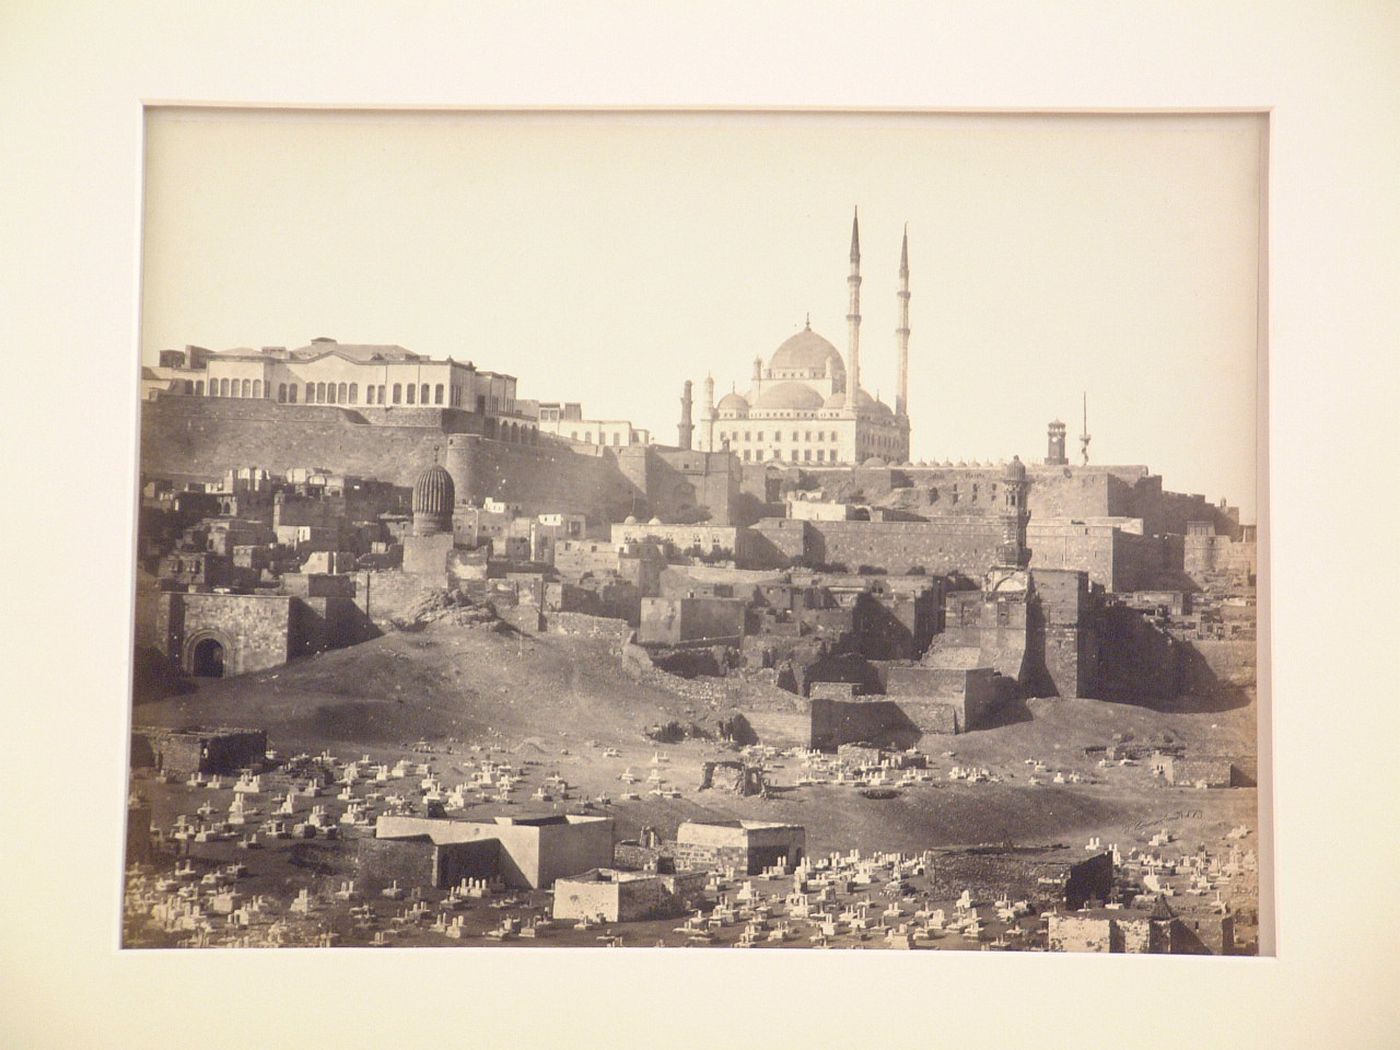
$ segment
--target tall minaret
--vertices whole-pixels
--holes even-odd
[[[909,304],[910,300],[907,225],[906,223],[902,244],[899,271],[899,289],[897,293],[899,304],[899,326],[896,330],[898,355],[898,379],[895,409],[896,417],[908,417],[908,343],[910,331],[909,322]]]
[[[848,324],[849,330],[848,353],[847,406],[854,410],[856,394],[860,389],[859,333],[860,319],[859,292],[861,283],[857,209],[853,216],[853,221],[850,254],[850,274],[848,278],[849,295]]]
[[[1084,467],[1089,464],[1089,447],[1091,440],[1091,436],[1087,430],[1087,392],[1084,392],[1083,399],[1083,420],[1082,429],[1080,437],[1081,453]]]
[[[716,416],[714,393],[714,380],[712,374],[707,374],[704,384],[704,426],[703,451],[715,451],[713,440],[714,423]]]
[[[678,429],[679,447],[684,450],[691,450],[693,446],[692,391],[692,382],[688,378],[684,383],[681,401],[681,414]]]

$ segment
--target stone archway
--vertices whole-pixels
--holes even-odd
[[[202,631],[191,638],[186,644],[184,666],[185,671],[192,676],[218,678],[227,676],[230,672],[233,654],[231,645],[221,633],[212,631]]]

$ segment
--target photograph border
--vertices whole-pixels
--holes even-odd
[[[779,993],[799,1005],[857,999],[836,1025],[821,1010],[782,1016],[795,1038],[858,1037],[873,1022],[889,1033],[938,1032],[941,1041],[1028,1043],[1084,1031],[1085,999],[1064,997],[1069,981],[1096,994],[1094,1022],[1144,1045],[1177,1045],[1193,1036],[1206,1045],[1378,1045],[1397,1023],[1390,944],[1397,929],[1395,902],[1368,903],[1367,922],[1344,931],[1346,956],[1340,955],[1329,897],[1364,899],[1373,869],[1338,868],[1328,821],[1345,813],[1349,852],[1383,867],[1396,857],[1387,799],[1353,794],[1367,783],[1350,768],[1388,769],[1387,743],[1398,735],[1395,709],[1369,711],[1363,738],[1279,702],[1374,696],[1395,614],[1351,628],[1300,623],[1303,603],[1329,580],[1344,590],[1337,607],[1360,600],[1364,551],[1328,547],[1330,514],[1375,468],[1363,453],[1386,448],[1381,395],[1394,376],[1384,292],[1394,289],[1397,213],[1380,180],[1396,168],[1394,75],[1366,45],[1395,26],[1378,3],[1262,15],[1225,3],[1110,18],[1099,7],[1069,18],[1042,4],[1016,15],[956,15],[948,4],[899,11],[948,61],[918,82],[895,84],[871,54],[855,76],[857,100],[918,98],[937,109],[1071,109],[1109,97],[1131,110],[1172,95],[1182,108],[1219,110],[1221,99],[1270,111],[1269,244],[1269,324],[1274,333],[1260,420],[1276,415],[1260,494],[1273,526],[1261,532],[1261,559],[1273,566],[1271,646],[1275,709],[1269,723],[1278,811],[1276,960],[1055,957],[1026,961],[924,952],[932,968],[914,976],[897,953],[781,953],[780,975],[762,953],[611,953],[509,953],[483,981],[454,953],[307,953],[116,953],[109,936],[120,910],[110,865],[122,852],[110,791],[124,804],[126,754],[108,755],[129,660],[129,532],[115,541],[53,517],[34,563],[87,543],[95,569],[58,574],[65,585],[91,587],[92,659],[74,663],[41,626],[66,610],[41,592],[41,565],[19,565],[16,586],[37,595],[6,649],[26,656],[15,682],[25,695],[73,697],[77,718],[41,720],[5,746],[16,777],[40,777],[59,750],[88,760],[70,785],[91,803],[60,830],[37,814],[20,816],[18,830],[41,863],[32,874],[7,873],[5,966],[23,1006],[0,1024],[28,1045],[143,1045],[188,1031],[186,1010],[151,1007],[152,987],[209,1003],[236,986],[270,1023],[297,1023],[323,1039],[349,1038],[374,1023],[409,1039],[455,1021],[478,1037],[527,1044],[549,1032],[607,1031],[614,1043],[640,1044],[674,1016],[667,997],[683,971],[690,1000],[726,1004],[664,1034],[676,1046],[740,1037]],[[441,25],[448,40],[514,40],[512,14],[489,6],[484,26],[465,26],[443,5],[431,23],[396,25],[271,9],[182,21],[173,5],[134,16],[35,4],[23,12],[26,48],[5,75],[7,115],[27,97],[20,89],[91,33],[103,40],[93,64],[30,105],[22,121],[28,213],[8,218],[28,254],[7,276],[43,316],[14,320],[14,343],[55,353],[89,345],[109,356],[57,366],[83,397],[129,381],[139,298],[139,179],[112,158],[139,156],[129,132],[140,99],[306,100],[305,69],[336,70],[340,49],[406,43],[436,55]],[[431,74],[363,76],[332,103],[498,102],[512,93],[526,109],[545,98],[668,107],[679,94],[787,105],[794,95],[851,110],[814,76],[681,83],[694,59],[664,69],[642,18],[627,39],[653,59],[640,76],[568,65],[523,87],[499,59],[452,79]],[[50,420],[73,418],[72,403],[42,398],[15,407],[5,433],[49,477],[86,462],[94,482],[80,497],[120,506],[136,466],[134,420],[124,411],[87,411],[77,431],[59,432]],[[1057,57],[1025,63],[1012,86],[967,76],[976,65],[1026,55],[1033,42]],[[1319,481],[1319,433],[1356,459]],[[289,46],[307,26],[336,31],[312,61]],[[59,509],[75,512],[82,500],[72,492],[18,520],[36,530]],[[799,5],[779,4],[783,17],[751,15],[778,40],[784,24],[801,24]],[[556,27],[532,56],[544,65],[572,52]],[[199,68],[185,60],[197,44],[223,40],[217,60]],[[693,36],[700,53],[734,34],[727,24]],[[451,1007],[429,1002],[424,989],[469,990]],[[240,1045],[243,1032],[208,1030],[204,1045]],[[989,990],[1012,988],[1020,1011],[999,1009]],[[1324,656],[1366,646],[1354,663],[1336,668]],[[1088,49],[1103,60],[1091,69],[1062,60]],[[361,998],[372,987],[383,1005],[367,1020]],[[1390,521],[1391,491],[1366,504]],[[110,163],[99,172],[73,162],[92,152]],[[604,42],[590,21],[579,55]],[[85,293],[83,316],[69,317],[75,285]],[[529,981],[513,986],[520,956],[528,955]],[[542,1004],[538,988],[567,990]],[[18,907],[31,893],[47,908]],[[621,1008],[608,996],[631,991]]]

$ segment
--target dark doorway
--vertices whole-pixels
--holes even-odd
[[[215,639],[205,639],[196,644],[192,656],[192,672],[195,676],[206,677],[224,677],[224,647]]]

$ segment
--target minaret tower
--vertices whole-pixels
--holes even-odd
[[[704,417],[703,451],[715,451],[713,438],[714,426],[716,415],[714,392],[714,378],[708,373],[704,383]]]
[[[693,437],[694,429],[692,417],[692,382],[688,378],[684,383],[681,401],[681,414],[678,429],[678,443],[680,448],[684,450],[691,450],[693,445]]]
[[[898,380],[895,409],[896,417],[907,418],[908,412],[908,343],[910,331],[909,322],[909,303],[910,299],[909,278],[907,223],[906,223],[902,244],[899,271],[899,289],[897,293],[899,304],[899,326],[896,330],[898,355]]]
[[[1087,430],[1087,391],[1083,396],[1083,418],[1082,429],[1080,437],[1081,452],[1083,465],[1087,466],[1089,462],[1089,447],[1091,440],[1091,436]]]
[[[1008,567],[1024,568],[1029,564],[1031,552],[1026,545],[1027,524],[1030,516],[1026,501],[1028,485],[1026,468],[1016,455],[1003,474],[1003,504],[1000,516],[1004,535],[997,551],[1001,565]]]
[[[856,406],[856,396],[860,388],[859,336],[860,316],[860,258],[857,209],[853,216],[850,256],[850,274],[848,278],[849,295],[848,324],[849,331],[848,355],[847,407],[853,411]]]

